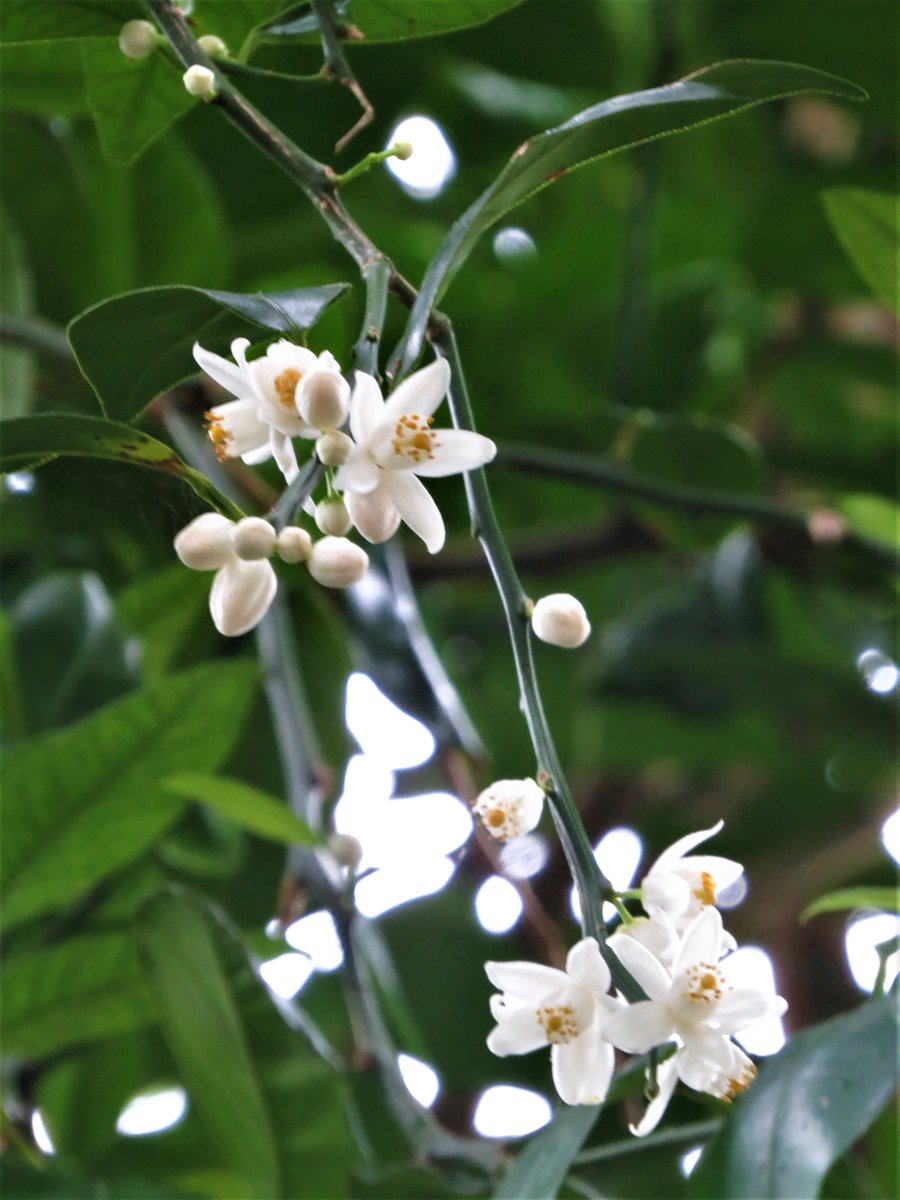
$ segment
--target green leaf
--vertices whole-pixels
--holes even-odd
[[[322,840],[282,802],[254,787],[238,781],[209,775],[190,773],[166,779],[163,784],[165,790],[174,794],[206,805],[260,837],[295,845],[322,845]]]
[[[3,805],[0,812],[3,920],[7,927],[72,902],[109,875],[134,860],[170,826],[184,809],[184,801],[161,788],[159,780],[184,769],[214,770],[232,752],[255,689],[256,669],[252,663],[238,661],[225,664],[209,664],[163,681],[120,700],[61,732],[36,738],[7,753]]]
[[[898,196],[859,188],[833,188],[824,192],[822,196],[828,218],[836,235],[860,274],[875,294],[896,312],[900,312],[900,299],[898,295],[897,266],[900,243],[898,235]]]
[[[150,576],[142,575],[116,596],[115,604],[122,624],[139,638],[141,654],[141,669],[144,680],[148,682],[165,674],[191,635],[196,633],[201,620],[208,622],[209,577],[203,573],[184,569],[181,563],[175,562]],[[209,625],[213,639],[219,637]],[[194,642],[202,642],[202,637],[194,637]]]
[[[494,1192],[494,1200],[518,1200],[522,1197],[540,1197],[553,1200],[583,1143],[599,1116],[600,1106],[585,1106],[564,1107],[548,1127],[537,1134],[507,1170]]]
[[[82,371],[91,384],[107,414],[125,420],[137,416],[154,398],[199,370],[191,352],[196,341],[215,353],[226,354],[233,338],[259,327],[292,337],[305,333],[350,285],[340,283],[320,287],[249,295],[181,286],[144,289],[106,300],[85,311],[72,321],[67,334]]]
[[[47,118],[80,116],[87,111],[83,67],[81,57],[81,42],[66,42],[44,41],[0,47],[0,76],[3,80],[3,107],[8,110],[39,114]]]
[[[800,916],[800,922],[804,923],[813,917],[826,912],[842,911],[859,908],[875,908],[893,912],[900,912],[900,889],[893,887],[872,887],[863,886],[837,890],[819,897],[804,909]]]
[[[71,937],[58,945],[17,955],[7,955],[1,979],[4,1053],[25,1058],[44,1057],[62,1048],[133,1031],[154,1020],[153,1005],[131,937],[113,932]]]
[[[145,16],[138,0],[39,0],[3,0],[0,10],[0,43],[23,43],[74,38],[117,37],[125,21]]]
[[[842,514],[846,517],[854,531],[882,542],[890,546],[900,546],[900,507],[892,500],[883,496],[860,493],[840,495],[837,506]]]
[[[29,317],[33,307],[31,279],[22,242],[2,212],[0,212],[0,317]],[[34,385],[34,358],[30,350],[0,341],[0,393],[5,417],[20,416],[30,409]]]
[[[184,481],[203,501],[232,519],[239,519],[244,513],[202,474],[185,463],[170,447],[133,427],[96,417],[53,413],[18,418],[0,423],[0,470],[7,472],[38,466],[61,456],[102,458],[163,471]]]
[[[898,1029],[893,996],[867,1002],[859,1008],[793,1036],[784,1050],[764,1064],[755,1083],[736,1101],[718,1136],[709,1144],[691,1180],[690,1196],[720,1200],[806,1200],[817,1196],[821,1182],[830,1166],[864,1133],[893,1093]]]
[[[156,53],[137,61],[124,56],[115,41],[85,41],[82,51],[88,103],[95,121],[101,146],[108,161],[117,166],[128,166],[174,121],[196,103],[185,88],[180,74],[163,54]]]
[[[482,24],[517,6],[522,0],[440,0],[439,4],[431,0],[350,0],[337,6],[342,21],[356,26],[363,35],[362,45],[368,45],[436,35]],[[267,39],[289,39],[313,43],[319,40],[317,26],[308,3],[302,3],[286,11],[259,32]]]
[[[709,66],[673,84],[606,100],[580,113],[558,127],[522,142],[496,180],[454,224],[429,265],[407,327],[401,370],[408,370],[420,353],[428,317],[482,234],[507,212],[571,170],[602,157],[728,116],[771,100],[813,91],[855,100],[865,99],[866,92],[846,80],[800,65],[759,60],[731,60]]]

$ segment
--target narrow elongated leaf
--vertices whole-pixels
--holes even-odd
[[[13,419],[0,423],[0,471],[14,471],[37,466],[61,456],[90,457],[112,460],[163,471],[183,480],[205,502],[232,519],[239,519],[244,514],[201,473],[188,465],[167,445],[131,426],[120,424],[98,417],[51,413]]]
[[[691,1182],[691,1196],[719,1200],[806,1200],[817,1196],[821,1182],[831,1165],[862,1135],[888,1101],[895,1086],[897,1023],[893,996],[867,1002],[855,1010],[807,1030],[792,1039],[784,1050],[764,1065],[751,1089],[737,1100],[719,1134],[707,1148]]]
[[[103,301],[73,319],[67,333],[81,370],[91,384],[108,416],[127,421],[137,416],[154,398],[199,370],[191,353],[195,341],[216,353],[227,354],[230,343],[236,337],[261,328],[291,337],[298,336],[313,326],[327,307],[348,289],[344,283],[264,294],[241,294],[181,286],[142,289]]]
[[[154,1019],[151,993],[147,988],[132,938],[122,933],[110,932],[70,938],[56,946],[7,957],[0,980],[2,1000],[4,1054],[26,1057],[43,1057],[61,1048],[134,1031]]]
[[[187,768],[214,770],[232,750],[255,688],[256,670],[252,663],[238,661],[225,664],[210,664],[167,679],[116,702],[63,731],[34,739],[7,754],[4,766],[4,801],[0,814],[2,881],[2,923],[7,927],[73,901],[110,874],[137,858],[183,811],[185,800],[161,789],[160,780]]]
[[[582,112],[560,126],[529,139],[519,147],[495,181],[453,225],[430,264],[408,324],[401,368],[405,372],[420,354],[427,318],[482,234],[511,209],[573,169],[608,155],[725,117],[767,101],[808,92],[820,92],[852,100],[865,99],[865,91],[848,81],[801,65],[760,60],[731,60],[709,66],[676,83],[606,100]]]
[[[900,311],[900,294],[898,290],[897,263],[900,250],[900,209],[897,195],[856,188],[832,188],[823,193],[823,200],[829,220],[838,238],[862,277],[877,296],[890,306],[895,312]]]
[[[320,845],[322,840],[282,802],[256,788],[241,782],[214,776],[193,773],[177,775],[164,781],[166,791],[209,806],[238,824],[261,837],[290,844],[307,845]]]
[[[522,0],[436,0],[339,0],[337,7],[341,20],[355,25],[363,35],[362,45],[367,45],[437,35],[485,23],[501,13],[517,6]],[[301,3],[281,14],[260,32],[267,38],[315,42],[319,36],[316,22],[309,3]]]
[[[805,908],[801,914],[800,921],[804,922],[821,913],[847,910],[859,908],[878,908],[890,912],[900,912],[900,889],[893,887],[855,887],[835,891],[821,896]]]
[[[31,276],[26,262],[24,245],[0,211],[0,313],[3,317],[26,318],[31,314],[33,306]],[[13,346],[0,342],[0,396],[5,417],[21,415],[30,408],[34,382],[34,361],[32,352],[24,348]]]
[[[142,17],[143,13],[139,0],[13,0],[4,0],[0,7],[0,43],[22,43],[75,38],[116,37],[126,21]]]
[[[598,1117],[600,1106],[564,1107],[549,1126],[534,1137],[520,1156],[508,1169],[494,1192],[495,1200],[517,1200],[521,1197],[540,1197],[553,1200],[583,1143]]]

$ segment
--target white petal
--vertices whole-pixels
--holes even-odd
[[[727,1037],[705,1028],[699,1028],[690,1032],[678,1057],[678,1074],[682,1081],[694,1090],[718,1094],[727,1078],[732,1060],[732,1046]]]
[[[193,357],[204,372],[232,394],[239,398],[247,397],[251,390],[239,367],[222,357],[204,349],[196,342],[193,347]]]
[[[502,991],[520,999],[539,1003],[547,997],[569,987],[569,977],[562,971],[536,963],[524,962],[489,962],[485,963],[485,971],[491,983]]]
[[[442,548],[445,538],[444,524],[438,507],[424,485],[410,472],[385,472],[385,485],[389,490],[390,497],[404,522],[424,541],[429,552],[435,554]]]
[[[357,372],[354,379],[354,385],[350,403],[350,412],[349,421],[351,433],[356,442],[362,445],[366,444],[384,418],[385,405],[378,383],[372,376],[362,372]]]
[[[566,970],[573,982],[585,988],[598,998],[604,996],[609,990],[611,983],[610,971],[602,957],[597,940],[590,936],[579,941],[569,951],[566,962]]]
[[[603,1036],[615,1046],[629,1053],[641,1054],[670,1040],[674,1032],[672,1019],[664,1006],[654,1001],[640,1001],[609,1017],[602,1026]]]
[[[270,445],[272,454],[287,483],[290,484],[298,474],[298,465],[293,445],[290,438],[273,427],[270,431]]]
[[[597,1078],[598,1074],[596,1061],[601,1044],[594,1033],[588,1031],[567,1044],[553,1045],[551,1051],[551,1065],[554,1085],[561,1099],[569,1105],[601,1103],[608,1088],[608,1079]],[[603,1058],[612,1060],[614,1056],[611,1047],[604,1043],[605,1052]],[[595,1084],[606,1085],[601,1095]]]
[[[672,982],[668,973],[655,956],[642,944],[626,934],[614,934],[607,943],[625,967],[651,1000],[666,1002],[671,992]]]
[[[636,1137],[642,1137],[652,1132],[658,1125],[672,1097],[678,1078],[676,1055],[659,1065],[657,1072],[657,1083],[658,1089],[657,1096],[649,1103],[644,1115],[638,1124],[630,1126],[630,1130]]]
[[[496,1055],[503,1057],[518,1054],[524,1054],[547,1045],[546,1033],[539,1022],[536,1009],[529,1006],[518,1006],[508,1010],[498,1018],[498,1025],[488,1036],[487,1043],[489,1050]]]
[[[718,909],[707,905],[686,929],[673,970],[673,975],[678,976],[690,967],[700,963],[707,963],[715,966],[721,957],[722,927],[722,919]]]
[[[416,474],[425,477],[441,477],[459,473],[479,467],[493,460],[497,451],[495,443],[483,435],[465,430],[442,429],[436,431],[437,441],[433,458],[416,465],[412,468]]]
[[[346,503],[349,514],[354,526],[369,542],[377,544],[388,540],[396,531],[400,523],[400,515],[385,488],[378,487],[365,494],[350,492],[346,493]]]
[[[358,447],[352,450],[346,462],[338,468],[334,478],[334,484],[338,491],[364,493],[371,492],[380,482],[382,473],[367,451]]]
[[[710,1019],[723,1034],[737,1033],[761,1021],[781,1016],[787,1008],[787,1003],[782,997],[767,995],[752,988],[740,988],[726,992],[715,1008]]]
[[[711,875],[716,892],[723,891],[737,880],[743,873],[744,869],[742,864],[724,857],[709,855],[690,856],[673,865],[671,869],[683,878],[687,879],[691,887],[700,887],[701,875],[706,874]]]
[[[427,366],[417,371],[402,382],[390,395],[384,409],[384,418],[392,423],[403,414],[418,414],[424,417],[432,415],[445,397],[449,386],[451,371],[448,363],[445,359],[439,358]]]
[[[232,637],[246,633],[261,621],[274,598],[277,588],[277,579],[271,564],[265,560],[247,561],[235,560],[226,564],[217,571],[210,592],[210,610],[214,624],[221,634]]]
[[[674,919],[687,913],[691,902],[691,890],[687,881],[670,869],[659,870],[654,869],[642,880],[642,902],[647,912],[654,916],[658,913],[666,914]]]
[[[338,361],[330,351],[321,351],[318,357],[317,362],[319,368],[335,372],[340,373],[340,366]]]
[[[243,462],[248,465],[254,466],[259,465],[272,457],[272,450],[270,442],[267,440],[266,444],[254,450],[240,455]]]
[[[686,835],[668,847],[651,866],[650,871],[671,867],[674,861],[680,859],[696,846],[721,831],[724,826],[724,821],[720,819],[713,827]]]

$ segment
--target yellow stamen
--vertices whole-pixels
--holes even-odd
[[[545,1031],[548,1043],[555,1044],[566,1044],[579,1035],[581,1031],[572,1008],[566,1005],[540,1007],[536,1013],[538,1022]]]
[[[707,1004],[714,1003],[721,998],[725,984],[724,977],[715,965],[704,963],[699,963],[689,969],[687,973],[689,986],[688,994],[692,1001],[700,1000]]]
[[[433,459],[435,456],[433,452],[438,445],[437,436],[430,428],[433,421],[432,417],[425,418],[418,414],[411,414],[400,417],[395,424],[394,437],[391,442],[391,448],[397,457],[410,459],[417,463],[426,459]]]
[[[208,436],[214,448],[217,459],[221,462],[228,457],[227,448],[229,443],[233,440],[233,435],[222,425],[222,418],[217,416],[210,410],[204,414],[205,421],[204,426]]]
[[[302,372],[294,368],[287,368],[275,378],[274,384],[280,404],[288,408],[294,408],[295,404],[294,398],[297,385],[302,377]]]
[[[716,902],[715,880],[711,874],[707,872],[701,872],[701,887],[693,890],[693,895],[700,900],[703,905],[714,905]]]

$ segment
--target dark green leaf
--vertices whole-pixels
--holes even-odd
[[[531,1140],[523,1152],[508,1169],[494,1192],[494,1200],[518,1200],[523,1197],[539,1197],[553,1200],[579,1151],[600,1113],[600,1106],[563,1107],[550,1125]]]
[[[34,467],[61,456],[90,457],[112,460],[163,471],[185,481],[203,501],[232,519],[240,519],[242,512],[203,475],[189,466],[169,447],[135,428],[101,418],[69,414],[43,414],[0,422],[0,468],[5,472]]]
[[[159,394],[199,371],[191,353],[195,341],[215,352],[226,355],[232,339],[258,326],[294,338],[313,326],[327,307],[347,290],[347,284],[333,284],[320,287],[250,295],[180,286],[144,289],[104,301],[76,317],[69,326],[69,339],[80,366],[109,416],[132,420]]]
[[[23,318],[31,314],[33,303],[30,273],[25,258],[24,245],[4,215],[0,212],[0,319],[7,316]],[[4,418],[21,415],[30,409],[34,383],[34,364],[32,352],[26,348],[5,344],[0,340],[0,397],[2,401]]]
[[[150,576],[143,575],[116,596],[116,608],[123,626],[138,637],[141,671],[144,681],[148,682],[165,674],[202,620],[208,622],[209,575],[185,569],[181,563],[175,562]],[[202,646],[203,638],[194,638]],[[218,637],[213,629],[211,637]]]
[[[670,483],[744,493],[759,493],[763,482],[763,462],[761,450],[753,438],[736,426],[698,416],[693,418],[676,418],[656,417],[644,419],[642,414],[634,423],[635,429],[629,457],[631,466],[650,477]]]
[[[877,908],[892,912],[900,912],[900,891],[895,887],[877,887],[861,886],[830,892],[818,898],[804,909],[800,917],[801,922],[805,922],[813,917],[826,912],[843,911],[860,908]]]
[[[192,773],[179,775],[165,780],[163,786],[166,791],[205,805],[261,837],[296,845],[319,845],[322,841],[284,803],[254,787],[238,781],[219,777]]]
[[[511,209],[574,168],[628,148],[701,125],[777,98],[817,91],[858,101],[865,98],[864,91],[848,81],[796,64],[737,59],[709,66],[676,83],[604,101],[582,112],[560,126],[530,138],[519,147],[495,181],[454,224],[430,264],[408,324],[402,369],[408,369],[420,354],[427,318],[482,234]]]
[[[876,295],[896,312],[900,310],[900,298],[898,294],[897,265],[900,242],[898,235],[898,195],[856,188],[832,188],[823,193],[823,201],[831,224],[838,238],[862,277]]]
[[[256,670],[251,663],[210,664],[168,679],[113,704],[61,732],[31,740],[6,755],[2,813],[2,919],[6,927],[58,908],[85,894],[95,884],[139,856],[180,815],[185,802],[160,788],[160,779],[186,768],[214,770],[233,749],[255,688]]]
[[[45,41],[11,46],[0,45],[0,76],[3,80],[3,106],[10,110],[32,114],[37,113],[48,118],[80,116],[87,111],[81,48],[82,43],[75,41],[65,43]]]
[[[117,37],[123,24],[129,20],[143,17],[144,13],[138,0],[33,0],[3,0],[0,10],[0,43],[22,43],[73,38]]]
[[[762,1067],[758,1080],[735,1103],[720,1132],[708,1147],[691,1181],[690,1194],[700,1200],[813,1200],[828,1169],[866,1130],[892,1095],[895,1084],[897,1025],[893,996],[867,1002],[856,1010],[809,1029],[791,1039],[786,1048]]]
[[[1,978],[4,1053],[24,1057],[43,1057],[61,1048],[132,1031],[153,1020],[153,1008],[131,937],[115,932],[75,936],[50,948],[7,956]]]
[[[349,3],[339,3],[338,10],[343,21],[355,25],[363,35],[363,44],[374,44],[435,35],[482,24],[519,4],[522,0],[440,0],[440,4],[432,0],[349,0]],[[318,40],[317,26],[309,4],[303,3],[295,6],[282,14],[260,32],[267,38],[288,38],[312,42]]]

